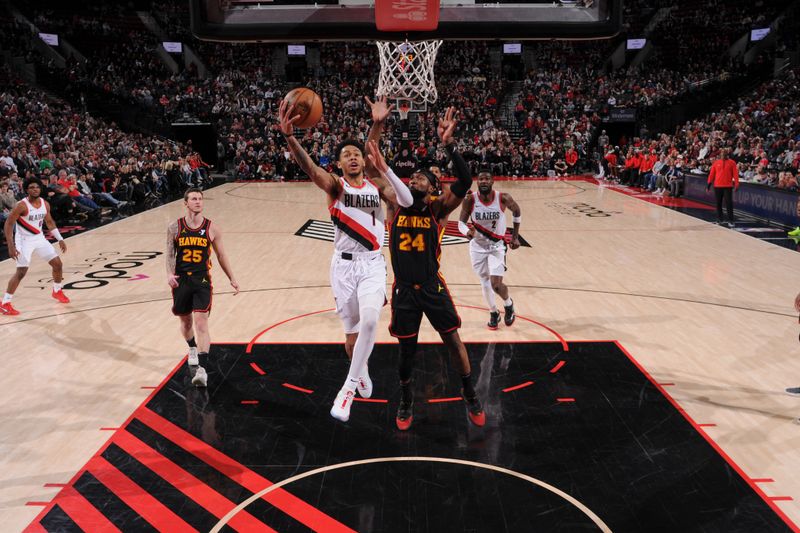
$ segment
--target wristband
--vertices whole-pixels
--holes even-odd
[[[53,229],[49,232],[57,239],[55,240],[59,241],[59,242],[64,240],[60,233],[58,229],[56,228],[57,229]]]
[[[513,216],[512,221],[516,224],[520,224],[521,222],[521,215],[517,216]]]
[[[468,228],[467,224],[460,220],[458,222],[458,229],[461,234],[465,236],[467,235],[469,231],[469,226]]]

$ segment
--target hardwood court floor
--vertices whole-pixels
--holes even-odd
[[[498,189],[512,193],[523,209],[522,235],[532,246],[509,252],[507,280],[519,314],[541,323],[568,340],[618,340],[706,433],[793,522],[800,522],[800,494],[800,428],[791,421],[800,414],[800,400],[783,394],[784,387],[800,385],[798,326],[792,307],[800,264],[799,254],[583,181],[544,181],[536,182],[497,182]],[[49,298],[48,266],[36,261],[14,300],[20,317],[0,317],[0,336],[5,365],[0,382],[0,521],[9,530],[23,529],[58,492],[65,484],[109,438],[108,428],[118,428],[177,364],[185,350],[172,315],[162,255],[167,224],[183,212],[179,202],[70,238],[64,260],[73,303],[63,306]],[[246,343],[268,326],[289,318],[332,308],[327,271],[332,245],[324,241],[327,231],[324,195],[309,184],[227,184],[206,193],[206,215],[221,227],[242,292],[234,298],[219,266],[214,268],[216,295],[211,322],[212,340],[218,343]],[[469,342],[555,340],[553,332],[526,321],[492,333],[485,328],[486,314],[480,288],[470,268],[466,245],[456,243],[443,248],[442,268],[463,318],[462,337]],[[258,342],[339,342],[342,336],[336,315],[326,311],[266,332]],[[379,341],[390,342],[387,311],[383,313]],[[0,276],[4,281],[14,269],[11,261],[0,262]],[[436,340],[427,324],[421,340]]]

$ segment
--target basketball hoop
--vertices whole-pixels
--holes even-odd
[[[375,41],[379,51],[381,67],[376,95],[407,100],[417,104],[428,103],[435,103],[438,97],[434,77],[434,66],[438,50],[442,43],[441,40],[405,42],[382,41]],[[397,107],[404,119],[402,110]]]

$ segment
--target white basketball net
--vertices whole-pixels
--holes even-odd
[[[442,40],[405,42],[392,42],[376,41],[379,52],[381,67],[376,95],[391,98],[406,99],[418,104],[427,103],[434,104],[438,97],[434,77],[434,64]]]

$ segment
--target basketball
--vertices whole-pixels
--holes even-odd
[[[296,115],[300,115],[300,119],[293,124],[299,128],[309,128],[317,124],[321,117],[323,110],[322,101],[318,94],[308,88],[302,87],[291,90],[284,98],[289,106],[294,105],[295,107],[292,116]]]

